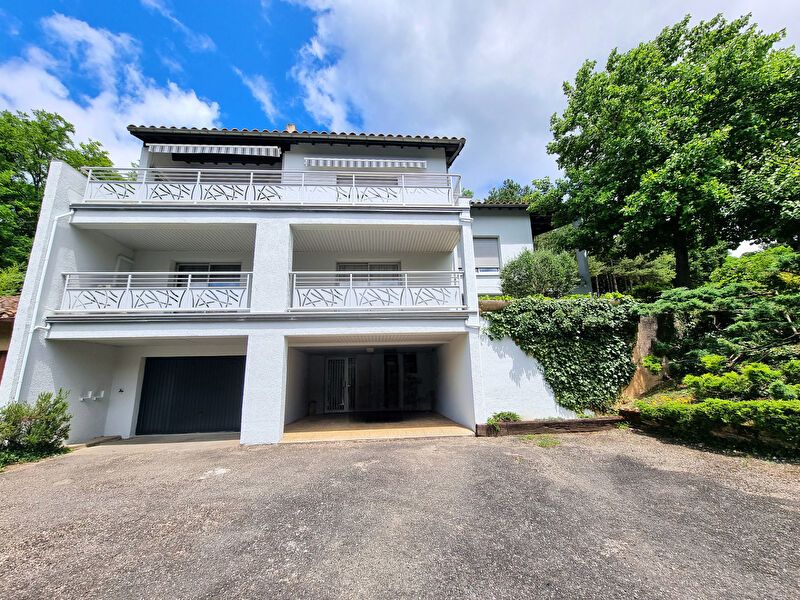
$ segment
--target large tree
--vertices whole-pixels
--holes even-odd
[[[111,166],[110,158],[99,142],[91,140],[77,144],[73,141],[74,127],[60,115],[36,109],[31,117],[27,113],[4,111],[0,112],[0,267],[26,263],[35,231],[49,165],[52,160],[62,160],[74,167],[89,166]]]
[[[555,226],[576,222],[574,245],[602,255],[610,246],[628,256],[655,255],[668,249],[675,254],[676,285],[690,285],[690,252],[722,242],[734,246],[744,240],[778,241],[797,247],[800,242],[800,184],[800,61],[793,47],[777,47],[785,32],[763,34],[748,16],[728,22],[720,16],[692,27],[688,16],[679,23],[662,31],[656,38],[624,53],[613,50],[602,72],[589,60],[579,69],[574,82],[563,84],[568,103],[563,113],[554,115],[550,123],[554,138],[547,150],[556,155],[566,177],[553,183],[546,179],[533,182],[532,210],[553,214]]]

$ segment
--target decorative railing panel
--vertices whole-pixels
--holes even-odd
[[[94,273],[66,273],[64,293],[61,306],[61,311],[78,312],[193,312],[248,311],[250,306],[251,272],[140,272],[132,273],[106,272]]]
[[[404,310],[451,309],[464,309],[463,274],[459,271],[371,271],[367,272],[294,272],[290,274],[292,287],[291,306],[292,310],[328,310],[361,311],[395,309]]]
[[[351,173],[331,171],[303,171],[212,169],[126,169],[95,167],[83,169],[87,176],[87,185],[84,197],[84,202],[96,202],[206,204],[327,204],[412,206],[427,205],[455,205],[460,197],[460,175],[432,173]]]

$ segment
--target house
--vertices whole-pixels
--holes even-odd
[[[1,381],[5,365],[13,327],[17,311],[19,300],[19,296],[6,296],[0,298],[0,381]]]
[[[292,125],[281,131],[130,126],[128,131],[143,143],[139,168],[87,168],[77,171],[58,161],[51,166],[0,395],[0,404],[61,387],[70,390],[71,442],[106,435],[239,431],[242,444],[280,442],[286,425],[302,419],[347,413],[396,419],[434,412],[471,429],[499,410],[514,410],[526,417],[563,416],[535,363],[508,340],[492,341],[482,334],[477,298],[485,277],[523,247],[531,247],[530,218],[525,211],[471,208],[451,167],[466,143],[463,138],[297,131]],[[499,253],[493,258],[486,241],[492,237]]]

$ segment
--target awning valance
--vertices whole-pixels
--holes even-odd
[[[320,167],[348,169],[425,169],[427,165],[425,160],[383,159],[338,158],[332,157],[304,157],[304,163],[306,167]]]
[[[192,144],[175,145],[161,144],[147,144],[148,150],[155,153],[200,154],[215,154],[278,157],[281,155],[281,149],[276,146],[225,145],[214,145]]]

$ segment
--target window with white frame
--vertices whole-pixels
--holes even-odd
[[[500,267],[500,260],[499,239],[496,237],[474,237],[473,241],[476,270],[477,273],[499,273]]]
[[[190,286],[188,275],[177,276],[176,282],[178,287],[238,287],[245,285],[241,273],[241,263],[178,263],[175,270],[181,273],[192,273]]]

